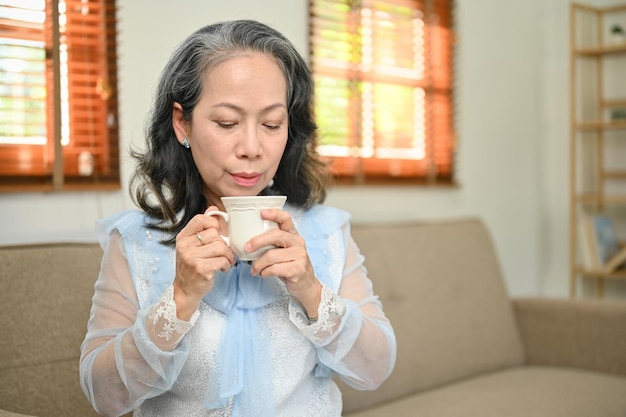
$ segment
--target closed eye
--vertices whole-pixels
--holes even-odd
[[[236,126],[238,124],[234,122],[225,122],[217,121],[215,122],[218,127],[224,129],[230,129]]]
[[[279,125],[264,124],[263,126],[267,129],[271,131],[276,131],[280,129],[282,127]]]

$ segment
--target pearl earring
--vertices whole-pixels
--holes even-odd
[[[187,138],[185,137],[182,142],[182,145],[187,149],[191,148],[190,147],[190,145]]]

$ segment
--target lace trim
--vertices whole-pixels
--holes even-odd
[[[309,320],[303,308],[295,300],[291,300],[289,304],[289,312],[291,321],[296,325],[307,338],[316,344],[322,346],[329,342],[340,326],[345,310],[345,305],[341,297],[334,293],[328,288],[324,286],[322,289],[320,306],[318,309],[318,321],[313,321]]]
[[[316,325],[319,331],[327,332],[329,334],[333,334],[337,324],[337,319],[343,315],[345,307],[341,298],[326,287],[322,287],[320,306],[318,310],[319,315],[317,321],[311,323],[311,325]]]
[[[176,305],[173,298],[174,294],[173,285],[169,285],[166,290],[154,308],[153,312],[149,317],[155,327],[161,326],[161,329],[157,335],[169,342],[176,332],[179,338],[185,335],[194,325],[199,315],[199,311],[195,311],[189,322],[184,321],[177,318],[177,312]]]

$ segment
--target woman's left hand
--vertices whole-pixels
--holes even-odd
[[[287,211],[274,209],[266,209],[261,211],[261,216],[265,219],[275,222],[279,225],[278,229],[268,231],[249,240],[244,247],[248,251],[253,251],[264,246],[275,246],[275,249],[271,249],[262,254],[258,259],[253,262],[251,272],[262,277],[278,276],[286,285],[289,292],[305,309],[309,318],[317,318],[318,309],[321,299],[321,293],[322,285],[316,277],[306,249],[305,240],[298,234],[291,216]]]

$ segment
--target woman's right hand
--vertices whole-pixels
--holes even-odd
[[[233,253],[220,236],[220,226],[217,218],[201,214],[193,217],[176,237],[176,275],[174,281],[174,300],[177,306],[177,315],[179,319],[188,321],[193,313],[197,308],[202,298],[212,289],[214,276],[217,271],[227,272],[236,261]],[[216,206],[211,206],[206,211],[219,210]]]

